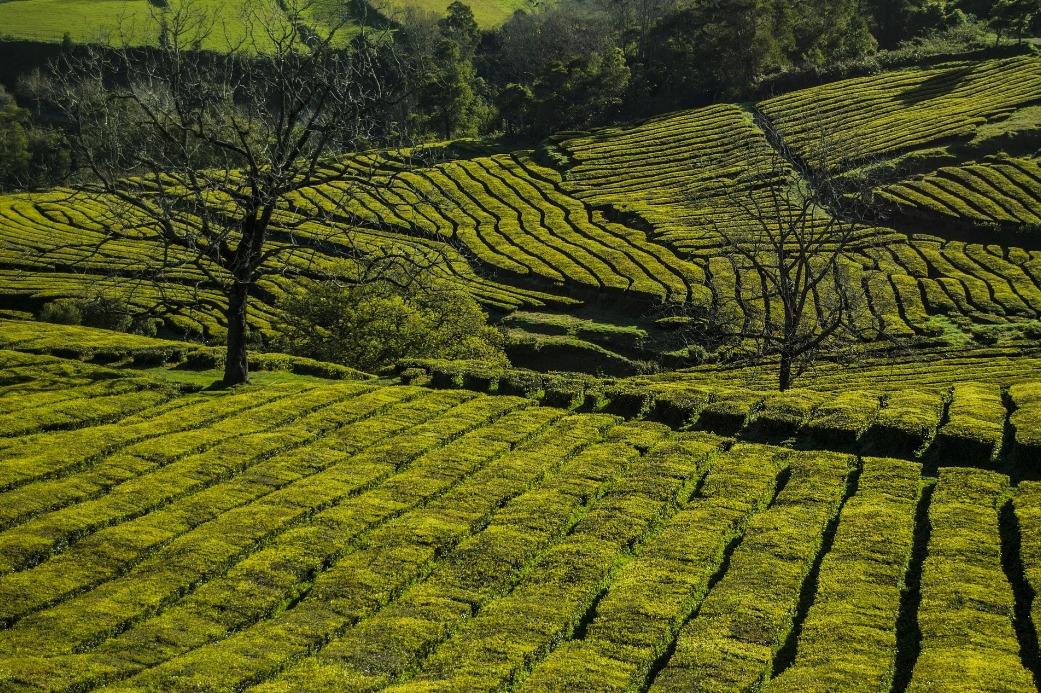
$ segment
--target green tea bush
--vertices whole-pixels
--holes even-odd
[[[891,459],[865,458],[856,493],[844,506],[831,548],[822,561],[813,602],[803,623],[795,662],[764,688],[769,692],[828,693],[835,691],[871,693],[890,689],[897,650],[897,623],[906,568],[910,558],[914,534],[916,509],[921,491],[921,465]]]
[[[489,603],[533,565],[546,550],[561,539],[617,479],[634,453],[623,445],[596,443],[600,433],[617,422],[611,416],[568,417],[554,424],[539,441],[511,454],[502,461],[511,465],[508,484],[524,483],[540,472],[543,477],[496,512],[483,532],[468,538],[447,555],[426,581],[404,594],[400,600],[367,617],[320,652],[288,670],[261,690],[267,693],[290,690],[304,681],[313,686],[334,686],[346,675],[355,680],[382,684],[398,674],[411,672],[421,663],[423,653],[430,650],[467,622],[460,616]]]
[[[765,397],[761,409],[755,414],[754,419],[748,427],[748,435],[782,439],[793,437],[825,397],[811,390],[793,389],[783,392],[773,393]]]
[[[1010,417],[1010,422],[1015,432],[1015,439],[1016,452],[1022,464],[1033,472],[1037,471],[1038,464],[1041,459],[1041,383],[1033,382],[1014,384],[1009,391],[1009,396],[1015,408]]]
[[[1041,601],[1035,597],[1041,592],[1041,482],[1033,481],[1021,481],[1013,501],[1014,517],[1019,529],[1020,541],[1019,557],[1023,568],[1023,577],[1035,596],[1031,604],[1030,619],[1036,633],[1041,623]]]
[[[987,466],[993,464],[1000,450],[1003,436],[1006,413],[1000,386],[969,382],[955,384],[948,412],[948,421],[938,432],[935,440],[937,457],[942,466]]]
[[[582,640],[566,643],[534,670],[524,686],[528,691],[585,690],[621,690],[641,688],[655,661],[664,654],[685,620],[698,609],[709,590],[711,578],[725,559],[727,546],[741,535],[751,518],[763,510],[774,496],[778,473],[787,467],[787,453],[778,448],[741,443],[725,453],[718,453],[705,462],[709,468],[699,493],[663,527],[661,534],[634,560],[624,566],[599,603]],[[686,452],[681,445],[701,445],[713,439],[679,438],[676,452]]]
[[[998,512],[1009,491],[1009,478],[987,470],[947,468],[941,470],[929,510],[931,532],[922,575],[918,622],[921,632],[921,650],[913,670],[908,692],[1001,690],[1011,692],[1036,690],[1032,677],[1020,656],[1020,645],[1013,626],[1014,596],[1002,565]]]
[[[767,510],[750,518],[743,539],[731,557],[729,568],[702,603],[696,617],[677,633],[675,652],[650,686],[651,693],[697,690],[712,691],[757,690],[771,675],[774,657],[786,641],[798,608],[802,584],[822,547],[824,531],[838,511],[844,496],[852,458],[834,453],[793,453],[789,460],[792,476]]]
[[[907,458],[920,455],[936,433],[945,405],[944,395],[911,389],[905,389],[890,394],[884,398],[882,407],[865,437],[864,444],[873,454]]]

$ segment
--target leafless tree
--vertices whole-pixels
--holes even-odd
[[[824,350],[873,341],[886,336],[886,323],[877,314],[883,307],[870,305],[865,277],[855,252],[872,228],[866,203],[869,186],[862,182],[852,191],[836,173],[857,159],[855,143],[818,125],[812,146],[804,149],[802,158],[789,151],[777,137],[770,144],[745,140],[734,145],[745,159],[738,175],[720,182],[725,191],[717,201],[723,211],[713,224],[736,279],[731,291],[717,290],[711,329],[722,340],[750,348],[757,359],[772,355],[779,358],[778,388],[786,391],[815,361]]]
[[[156,264],[165,269],[190,267],[227,298],[227,359],[222,384],[227,387],[249,381],[246,352],[248,300],[265,274],[299,267],[305,248],[297,241],[306,228],[312,241],[321,224],[302,192],[324,184],[324,218],[347,219],[354,185],[367,182],[364,167],[344,168],[331,165],[331,157],[375,146],[394,129],[385,118],[395,93],[387,78],[390,40],[327,13],[319,14],[303,0],[245,3],[246,13],[234,27],[223,24],[200,3],[189,0],[153,10],[148,30],[155,45],[140,48],[142,30],[126,31],[120,47],[91,46],[67,56],[54,75],[56,100],[70,120],[76,157],[86,173],[73,195],[91,197],[162,249]]]

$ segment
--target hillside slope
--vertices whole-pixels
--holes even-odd
[[[280,297],[355,253],[404,253],[425,264],[438,257],[437,271],[499,314],[534,308],[646,331],[645,346],[619,355],[608,341],[591,342],[612,352],[589,360],[593,367],[636,360],[660,360],[671,350],[670,364],[683,363],[688,354],[652,321],[657,315],[711,310],[737,323],[755,314],[755,281],[729,258],[720,229],[740,230],[753,223],[747,202],[766,205],[782,180],[761,175],[754,162],[783,141],[787,152],[812,159],[811,114],[845,136],[861,157],[847,158],[839,175],[883,180],[874,197],[897,205],[899,211],[858,229],[843,268],[862,287],[869,309],[860,317],[862,332],[884,329],[886,339],[913,342],[942,338],[949,325],[985,343],[991,325],[1029,325],[1041,317],[1041,247],[1031,229],[1041,185],[1031,174],[1038,141],[1030,136],[1041,93],[1041,58],[1033,55],[888,73],[786,94],[750,107],[724,104],[657,118],[641,124],[552,137],[535,150],[504,153],[476,147],[437,147],[355,158],[328,167],[332,182],[306,190],[277,218],[273,242],[310,248],[284,266],[272,264],[251,305],[251,326],[271,337]],[[57,190],[46,194],[0,197],[0,307],[34,311],[56,296],[113,296],[166,319],[167,335],[223,337],[223,298],[181,257],[164,264],[155,233],[104,202]],[[1007,149],[1007,158],[974,162],[973,155]],[[352,200],[346,212],[327,217],[344,193]],[[911,164],[922,170],[921,178],[905,178]],[[535,350],[553,342],[536,333]],[[943,213],[928,216],[930,199]],[[584,347],[574,339],[561,350]]]

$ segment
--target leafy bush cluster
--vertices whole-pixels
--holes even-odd
[[[487,316],[472,297],[457,287],[434,279],[408,281],[388,277],[377,281],[356,284],[318,283],[287,297],[282,304],[285,315],[278,340],[286,351],[318,360],[342,364],[373,373],[406,357],[423,358],[476,359],[493,364],[506,364],[501,332],[487,325]]]
[[[59,298],[45,304],[38,313],[38,318],[45,322],[68,325],[81,325],[123,332],[131,332],[148,336],[154,336],[161,321],[153,319],[144,314],[136,312],[123,300],[99,293],[85,298]]]

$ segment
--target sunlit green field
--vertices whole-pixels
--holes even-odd
[[[650,409],[621,416],[607,403],[577,410],[552,407],[527,397],[381,381],[288,380],[223,392],[186,394],[155,373],[0,350],[0,687],[5,691],[553,691],[879,691],[1036,691],[1036,590],[1041,589],[1041,502],[1036,456],[1009,465],[1021,431],[1037,443],[1036,425],[1015,415],[1037,405],[1037,384],[1012,389],[1011,449],[973,458],[986,440],[1001,447],[1006,408],[999,388],[968,384],[944,398],[925,392],[893,393],[888,401],[855,391],[827,398],[796,390],[762,402],[735,433],[720,430],[726,397],[706,396],[670,428]],[[879,428],[927,432],[928,455],[893,448],[888,458],[850,449],[850,442]],[[816,432],[795,448],[761,440],[786,424]]]
[[[0,35],[23,39],[46,41],[61,41],[66,33],[75,43],[97,42],[122,44],[124,37],[130,45],[148,45],[157,41],[155,27],[148,19],[158,9],[146,0],[13,0],[0,3]],[[222,2],[214,0],[206,0],[195,4],[202,11],[210,14],[221,29],[212,32],[205,44],[206,49],[221,50],[244,37],[243,10],[251,4],[242,0]]]
[[[150,16],[159,10],[148,0],[7,0],[0,3],[0,36],[58,43],[67,34],[72,41],[80,43],[97,42],[122,44],[124,37],[130,45],[152,44],[157,40],[154,24],[150,24]],[[218,0],[201,0],[193,3],[193,7],[208,14],[214,21],[215,29],[204,43],[205,48],[221,51],[241,40],[245,34],[243,13],[268,1],[234,0],[225,3]],[[482,27],[491,28],[499,25],[516,11],[528,5],[521,0],[475,0],[471,5],[475,18]],[[442,15],[450,2],[443,0],[428,0],[422,3],[378,2],[372,4],[373,9],[390,18],[398,17],[407,6],[415,6]],[[319,14],[324,14],[327,2],[316,5]]]

